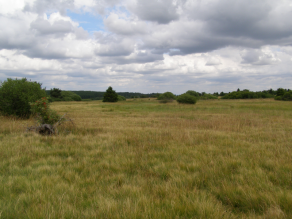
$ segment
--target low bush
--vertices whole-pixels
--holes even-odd
[[[159,95],[157,99],[161,101],[158,102],[163,103],[167,103],[171,102],[176,99],[176,97],[173,93],[169,92],[165,92],[165,93]]]
[[[47,98],[45,97],[42,98],[32,103],[30,103],[31,107],[31,111],[34,116],[36,116],[37,120],[39,124],[48,124],[52,125],[56,123],[60,118],[60,116],[54,111],[49,108],[49,104]]]
[[[205,94],[201,96],[200,95],[199,99],[202,100],[217,99],[218,99],[218,97],[210,94]]]
[[[195,97],[192,95],[186,93],[181,95],[177,98],[177,102],[184,104],[195,104],[197,100],[196,97]]]
[[[118,95],[118,101],[126,101],[126,98],[124,96]]]

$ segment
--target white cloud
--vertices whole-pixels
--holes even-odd
[[[169,90],[178,94],[190,89],[209,92],[230,91],[237,88],[255,90],[283,87],[289,88],[291,79],[292,43],[291,4],[289,0],[264,0],[256,2],[249,0],[228,1],[230,0],[207,0],[203,1],[183,0],[152,1],[140,0],[82,0],[16,1],[1,1],[0,8],[0,80],[4,80],[8,77],[28,77],[39,81],[49,88],[53,86],[63,89],[77,89],[104,90],[109,84],[119,91],[162,92]],[[89,33],[81,27],[77,20],[69,17],[67,9],[79,15],[86,12],[90,14],[100,16],[105,29]],[[97,23],[100,19],[92,19]]]

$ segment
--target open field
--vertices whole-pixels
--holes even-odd
[[[41,136],[34,133],[25,133],[25,127],[33,123],[33,120],[18,120],[0,117],[0,218],[272,218],[292,218],[292,102],[281,102],[270,99],[262,100],[222,100],[200,101],[195,105],[180,105],[176,103],[162,104],[153,99],[137,99],[114,103],[103,103],[99,101],[85,102],[64,102],[54,103],[50,106],[61,114],[68,112],[75,124],[61,127],[59,136]]]

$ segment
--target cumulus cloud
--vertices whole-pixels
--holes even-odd
[[[173,0],[150,0],[152,1],[146,0],[132,0],[134,1],[130,1],[127,5],[127,8],[139,17],[140,19],[150,21],[156,22],[160,24],[166,24],[174,20],[177,20],[179,17],[177,13],[177,6]]]
[[[250,90],[283,87],[289,87],[290,71],[292,60],[292,8],[290,0],[264,0],[255,2],[250,0],[231,1],[227,0],[206,0],[202,1],[186,0],[98,0],[16,0],[12,2],[6,1],[0,2],[0,80],[4,80],[8,77],[22,77],[35,78],[49,88],[58,86],[62,89],[82,89],[101,90],[112,84],[116,90],[152,92],[162,92],[169,90],[179,94],[189,89],[210,92],[237,89],[239,85]],[[85,13],[99,18],[86,20],[94,31],[89,32],[81,27],[83,21],[71,16],[75,13],[81,16]]]

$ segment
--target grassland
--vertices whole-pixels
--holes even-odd
[[[195,105],[180,105],[176,103],[162,104],[153,99],[144,99],[113,103],[103,103],[99,101],[85,102],[65,102],[53,103],[51,107],[61,114],[68,112],[76,125],[67,124],[61,128],[59,136],[43,136],[25,131],[25,127],[32,124],[34,120],[19,120],[11,118],[0,117],[0,218],[272,218],[292,218],[292,102],[277,102],[271,99],[261,100],[220,100],[200,101]]]

